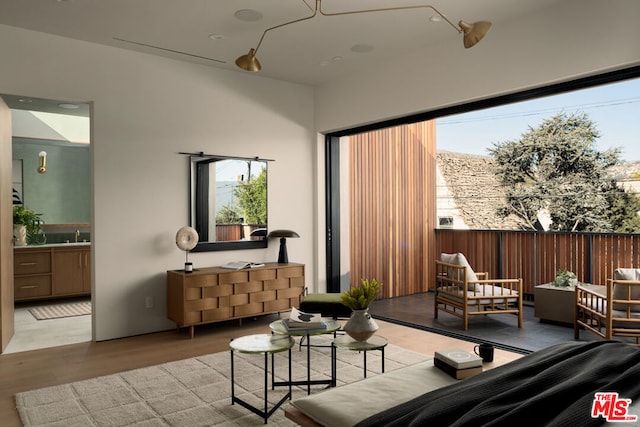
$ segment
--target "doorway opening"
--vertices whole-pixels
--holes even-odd
[[[91,288],[91,205],[90,152],[91,104],[86,102],[73,102],[0,94],[11,111],[12,133],[12,180],[14,208],[26,208],[40,215],[44,236],[32,241],[28,238],[25,246],[14,246],[14,334],[3,353],[13,353],[88,341],[92,340]]]

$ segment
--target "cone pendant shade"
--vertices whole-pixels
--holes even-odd
[[[487,34],[492,25],[491,22],[485,21],[481,21],[471,24],[464,21],[459,21],[459,26],[462,30],[464,34],[463,41],[464,47],[467,48],[473,47],[476,44]]]

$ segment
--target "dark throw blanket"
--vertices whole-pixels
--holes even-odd
[[[592,418],[591,411],[596,392],[618,392],[620,398],[631,399],[634,405],[640,398],[640,349],[631,345],[613,341],[597,341],[593,342],[567,342],[547,348],[470,378],[425,394],[413,400],[375,415],[358,424],[359,427],[372,426],[523,426],[581,426],[602,425],[605,421],[604,417]]]

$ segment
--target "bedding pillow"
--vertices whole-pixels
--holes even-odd
[[[640,269],[628,268],[619,268],[614,271],[614,280],[627,280],[640,281]],[[629,296],[628,292],[629,286],[621,284],[615,284],[613,291],[613,299],[619,299],[626,300]],[[640,300],[640,285],[633,285],[631,288],[631,299],[636,300]],[[615,310],[619,310],[626,311],[628,306],[627,304],[613,304],[612,308]],[[629,309],[633,312],[640,312],[640,305],[631,305]]]
[[[475,284],[478,280],[476,275],[467,260],[465,256],[461,253],[452,254],[442,253],[441,256],[441,261],[447,263],[465,267],[466,269],[467,280],[468,286],[468,290],[471,291],[475,290],[476,286]]]

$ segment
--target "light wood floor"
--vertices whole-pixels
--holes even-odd
[[[205,354],[226,351],[230,340],[243,335],[269,332],[268,324],[278,318],[274,315],[238,322],[197,326],[194,340],[189,339],[188,330],[163,332],[109,341],[84,343],[18,353],[0,355],[0,419],[4,427],[21,425],[15,406],[14,395],[19,392],[76,381]],[[437,349],[458,348],[472,352],[475,343],[459,340],[377,320],[380,327],[378,334],[386,337],[392,344],[432,356]],[[497,366],[523,356],[497,349],[494,362],[485,365],[485,369]]]

